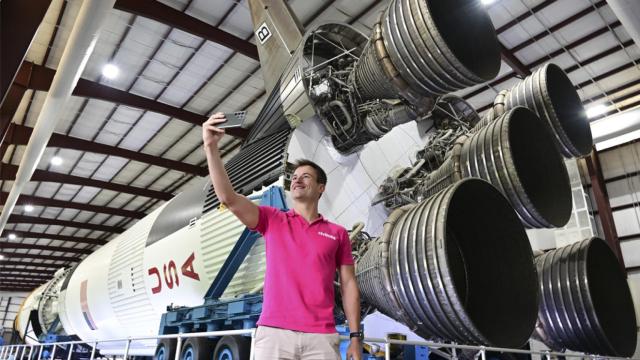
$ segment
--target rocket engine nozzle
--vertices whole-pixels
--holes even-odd
[[[495,30],[486,10],[480,3],[474,0],[455,0],[441,1],[419,0],[392,0],[374,28],[371,38],[352,75],[358,94],[363,101],[375,99],[388,99],[397,98],[398,94],[424,114],[432,108],[435,97],[494,79],[500,69],[500,50]]]
[[[534,328],[538,304],[536,272],[533,263],[533,255],[524,228],[513,209],[503,195],[487,182],[479,179],[467,179],[449,186],[428,199],[416,205],[409,205],[395,211],[386,222],[383,235],[372,242],[358,263],[356,272],[363,299],[387,315],[404,323],[419,335],[426,338],[507,347],[519,347],[527,341]]]
[[[614,253],[604,239],[592,238],[548,252],[535,259],[538,274],[541,297],[538,319],[534,336],[554,350],[567,349],[589,353],[625,357],[632,356],[636,348],[637,336],[636,331],[637,327],[633,302],[630,291],[623,272]]]
[[[499,189],[509,200],[526,226],[532,228],[550,228],[563,226],[570,220],[572,205],[572,197],[568,173],[562,157],[554,143],[553,135],[548,125],[542,121],[531,111],[524,107],[515,107],[497,119],[489,121],[485,118],[475,127],[467,138],[459,139],[442,166],[431,174],[416,189],[419,198],[426,198],[459,179],[471,177],[478,177],[488,181]]]
[[[488,81],[496,76],[500,67],[500,50],[495,30],[485,8],[476,0],[392,0],[375,25],[371,36],[349,50],[345,47],[338,53],[327,51],[332,48],[322,43],[336,35],[321,27],[314,34],[309,43],[306,55],[323,65],[313,67],[308,82],[310,98],[331,134],[335,148],[343,153],[351,153],[370,141],[377,140],[396,126],[409,121],[419,120],[429,115],[439,96]],[[338,42],[331,40],[330,45]]]
[[[537,70],[509,90],[500,93],[494,102],[494,106],[485,117],[490,119],[499,116],[503,112],[518,106],[524,106],[535,112],[541,119],[549,124],[554,133],[557,145],[564,156],[568,158],[584,156],[591,152],[593,144],[591,129],[583,105],[577,92],[567,75],[560,67],[552,63],[548,63]]]

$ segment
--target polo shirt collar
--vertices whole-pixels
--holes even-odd
[[[299,217],[306,222],[308,221],[305,219],[292,208],[286,212],[286,213],[288,217]],[[316,224],[314,223],[320,222],[324,222],[327,220],[322,216],[323,215],[319,213],[319,214],[318,218],[307,224],[309,225]]]

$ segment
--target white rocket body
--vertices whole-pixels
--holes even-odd
[[[195,306],[201,305],[205,294],[244,228],[230,211],[210,211],[199,219],[149,246],[145,246],[151,227],[168,202],[82,261],[73,272],[65,289],[58,294],[58,311],[65,334],[76,335],[87,342],[118,338],[150,336],[158,334],[161,316],[169,305]],[[328,183],[320,204],[320,212],[328,219],[349,228],[357,221],[366,222],[365,231],[377,236],[387,215],[381,205],[371,207],[371,202],[380,184],[395,166],[408,166],[412,155],[423,145],[416,122],[400,126],[378,141],[368,144],[359,152],[346,157],[338,154],[328,140],[321,122],[312,117],[294,130],[287,148],[290,161],[300,158],[306,158],[316,162],[325,169],[328,175]],[[256,243],[224,293],[223,299],[250,292],[263,283],[265,266],[264,243],[261,238]],[[132,342],[129,352],[132,355],[153,355],[156,340]],[[39,288],[27,298],[19,316],[20,324],[24,324],[39,295]],[[99,344],[100,352],[105,355],[121,355],[124,351],[124,342]]]

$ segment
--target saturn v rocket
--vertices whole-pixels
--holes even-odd
[[[288,164],[302,157],[322,165],[329,177],[325,195],[320,200],[320,211],[325,217],[348,228],[362,221],[367,237],[354,237],[353,248],[363,301],[428,339],[519,348],[529,339],[537,323],[540,301],[538,278],[525,228],[563,227],[571,213],[571,192],[563,157],[583,156],[591,150],[591,134],[579,97],[563,70],[549,63],[497,98],[494,108],[482,119],[461,99],[446,94],[491,80],[500,68],[500,48],[491,20],[478,0],[392,0],[367,36],[346,24],[326,23],[304,33],[285,1],[249,0],[268,98],[240,152],[225,165],[236,191],[246,195],[258,193],[273,184],[287,187]],[[230,212],[221,208],[209,181],[204,178],[198,185],[176,196],[71,269],[62,270],[28,297],[15,323],[24,337],[30,316],[30,330],[75,335],[83,340],[153,336],[168,305],[197,306],[244,228]],[[228,287],[222,298],[261,291],[265,268],[264,243],[258,240]],[[155,341],[132,342],[130,355],[154,355]],[[99,344],[102,355],[122,354],[122,345]],[[628,354],[626,349],[603,350],[615,354]]]

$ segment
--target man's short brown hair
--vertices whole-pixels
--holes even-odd
[[[304,166],[310,166],[316,171],[317,181],[320,184],[326,185],[327,181],[327,176],[324,170],[317,164],[307,159],[299,159],[294,162],[294,171],[298,168]]]

